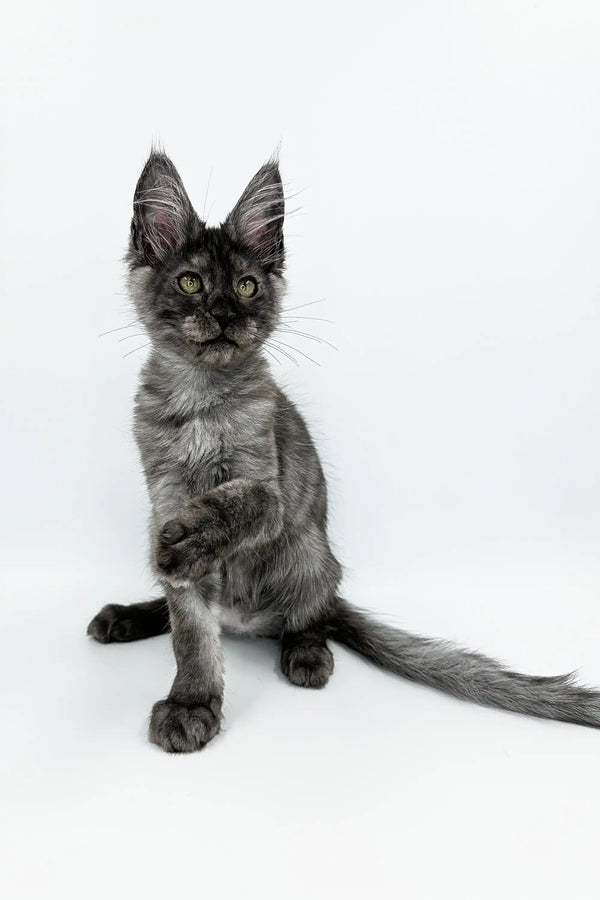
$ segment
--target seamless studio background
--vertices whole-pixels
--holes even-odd
[[[337,3],[82,3],[25,1],[3,5],[0,31],[1,426],[2,841],[5,898],[205,895],[270,897],[596,897],[600,733],[476,708],[389,676],[336,647],[336,675],[322,694],[293,689],[278,673],[275,645],[227,639],[226,730],[202,755],[170,758],[145,742],[147,713],[170,686],[173,664],[167,637],[126,646],[93,644],[84,636],[87,623],[101,605],[156,596],[147,564],[145,531],[148,507],[130,429],[130,408],[144,348],[132,329],[112,331],[131,322],[122,277],[133,190],[152,140],[160,140],[180,170],[192,199],[214,224],[224,217],[253,173],[281,142],[281,166],[296,213],[287,221],[289,308],[307,304],[301,329],[339,348],[294,335],[298,368],[285,358],[274,369],[311,424],[330,478],[331,537],[345,566],[345,596],[412,630],[459,641],[530,673],[551,674],[580,667],[583,680],[600,685],[600,444],[598,347],[600,315],[600,7],[594,2],[375,2],[363,7]]]

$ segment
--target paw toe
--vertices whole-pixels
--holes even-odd
[[[139,635],[135,620],[129,615],[127,606],[112,604],[106,606],[92,619],[87,628],[87,634],[102,643],[134,641]]]
[[[156,564],[158,569],[166,574],[170,574],[176,566],[176,554],[174,548],[169,544],[164,544],[161,542],[157,548],[156,557]]]
[[[156,703],[152,711],[149,730],[149,739],[167,752],[175,753],[191,752],[203,749],[208,742],[217,734],[220,728],[220,714],[221,702],[215,697],[205,703],[192,706],[183,706],[171,700],[163,700]]]
[[[161,539],[165,544],[170,545],[180,542],[187,534],[187,529],[181,521],[177,519],[173,519],[166,522],[164,526],[162,527],[160,535]]]
[[[321,688],[326,685],[333,671],[333,657],[329,649],[321,644],[316,646],[298,646],[282,653],[282,670],[292,684],[304,687]]]
[[[115,605],[110,605],[104,607],[91,621],[87,628],[87,634],[102,643],[107,643],[116,639],[111,636],[113,625],[116,620],[118,607]]]

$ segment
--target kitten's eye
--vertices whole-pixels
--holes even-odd
[[[240,297],[248,299],[253,296],[257,290],[257,283],[254,278],[248,276],[239,280],[236,286],[236,290]]]
[[[178,283],[181,289],[187,294],[194,294],[199,292],[202,288],[202,282],[200,276],[194,273],[185,273],[178,278]]]

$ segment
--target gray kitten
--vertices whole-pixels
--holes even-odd
[[[149,738],[168,752],[201,750],[220,730],[224,684],[221,627],[281,641],[281,668],[294,685],[323,688],[334,669],[328,639],[341,642],[384,668],[462,698],[523,713],[596,726],[600,725],[600,694],[575,685],[570,676],[541,678],[512,673],[495,661],[446,643],[417,636],[376,622],[338,596],[341,569],[328,543],[326,486],[318,455],[301,415],[273,381],[261,349],[277,324],[284,292],[283,189],[277,161],[271,160],[257,173],[224,223],[218,228],[207,227],[194,211],[175,167],[163,153],[152,152],[136,187],[128,258],[130,295],[152,342],[152,351],[143,369],[135,406],[135,430],[152,505],[151,531],[152,565],[165,594],[161,599],[127,606],[107,605],[91,622],[87,632],[101,642],[137,640],[171,630],[178,671],[168,697],[153,705]]]

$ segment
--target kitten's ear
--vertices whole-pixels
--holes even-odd
[[[164,153],[153,151],[150,156],[138,181],[134,197],[134,208],[131,231],[132,250],[141,256],[144,262],[152,266],[159,265],[171,254],[181,250],[200,225],[178,173],[170,159]]]
[[[264,265],[277,269],[283,268],[284,258],[283,224],[284,216],[284,200],[283,187],[277,160],[272,159],[262,167],[250,182],[236,205],[225,221],[225,226],[235,240],[252,251]]]

